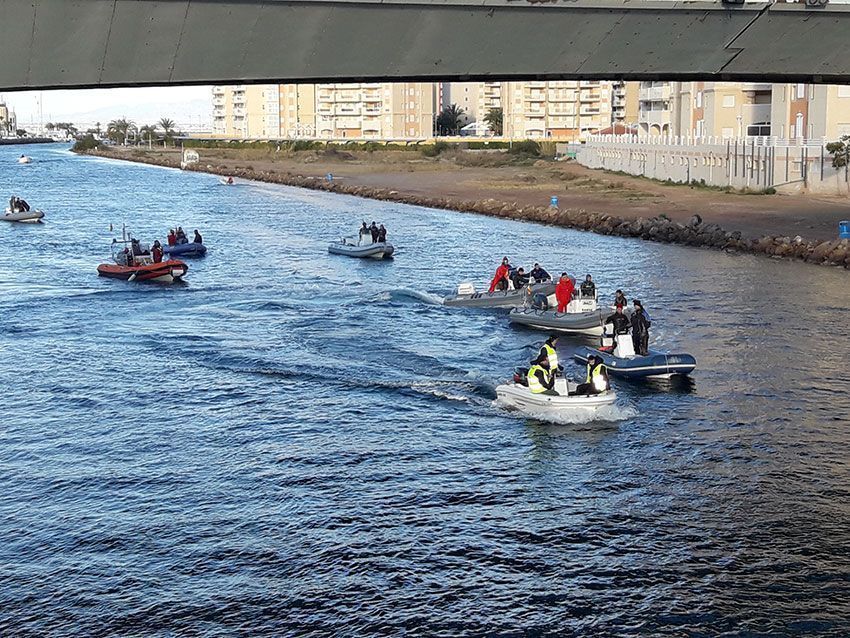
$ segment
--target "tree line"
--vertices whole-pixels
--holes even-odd
[[[454,136],[459,135],[461,129],[465,124],[465,111],[456,104],[452,104],[442,109],[435,119],[435,129],[438,135],[445,136]],[[503,134],[503,110],[500,108],[490,108],[483,119],[495,136],[500,136]]]
[[[95,137],[99,139],[105,138],[118,145],[138,144],[154,144],[173,145],[176,138],[183,134],[175,128],[175,123],[172,119],[163,117],[157,123],[144,125],[140,127],[134,122],[126,118],[121,118],[109,121],[104,132],[100,122],[97,122],[95,127],[85,131],[85,135]],[[68,131],[64,127],[54,123],[54,128]],[[77,137],[76,128],[73,136]],[[50,123],[46,126],[50,130]]]

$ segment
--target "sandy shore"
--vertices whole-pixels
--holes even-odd
[[[837,242],[839,221],[850,218],[850,202],[839,198],[728,193],[714,189],[675,185],[588,169],[571,162],[508,158],[502,154],[452,152],[436,158],[427,158],[416,152],[382,152],[308,151],[288,153],[264,150],[198,149],[201,158],[196,170],[416,204],[532,220],[612,234],[636,236],[661,241],[699,245],[803,259],[817,263],[850,266],[847,242]],[[95,153],[109,157],[172,166],[179,165],[180,151],[163,149],[145,150],[112,147]],[[690,233],[688,225],[695,213],[704,221],[699,232]],[[551,196],[558,196],[558,209],[549,207]]]

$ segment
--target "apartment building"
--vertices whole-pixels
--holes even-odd
[[[772,134],[782,139],[813,139],[824,138],[836,140],[844,135],[850,135],[850,86],[793,84],[775,84],[772,88],[771,112]]]
[[[611,124],[618,124],[626,126],[635,126],[638,122],[639,100],[639,90],[640,82],[612,82],[612,119]]]
[[[213,134],[230,138],[261,138],[278,136],[279,127],[274,117],[267,117],[270,111],[276,113],[278,100],[278,85],[235,85],[231,86],[214,86],[212,92],[213,116]]]
[[[0,102],[0,137],[12,137],[16,136],[17,125],[15,111],[11,111],[4,102]]]
[[[213,111],[214,133],[225,137],[329,139],[420,139],[432,136],[437,103],[436,85],[429,83],[354,83],[350,84],[296,84],[219,87],[213,89]]]

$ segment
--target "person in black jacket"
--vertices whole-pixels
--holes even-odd
[[[580,288],[580,292],[582,297],[589,298],[595,298],[596,294],[596,287],[594,283],[590,274],[587,274],[585,281],[581,283]]]
[[[519,267],[512,273],[511,278],[513,285],[516,290],[520,290],[523,288],[529,283],[529,279],[525,272],[523,267]]]
[[[628,305],[628,301],[624,294],[622,290],[618,289],[615,293],[614,304],[616,306],[625,307]]]
[[[615,335],[628,334],[630,325],[629,317],[624,312],[623,307],[618,305],[616,308],[615,312],[610,315],[605,319],[604,323],[613,325]]]
[[[379,230],[377,226],[375,221],[374,220],[369,228],[369,229],[373,243],[377,242],[378,240],[378,236]]]
[[[544,269],[537,263],[535,263],[533,268],[529,274],[532,281],[539,283],[551,280],[551,277],[548,272]]]
[[[651,323],[644,310],[640,300],[633,300],[633,311],[631,319],[632,337],[635,353],[642,356],[648,355],[649,330]]]
[[[387,236],[387,232],[383,224],[382,223],[379,227],[378,238],[378,242],[381,243],[385,243],[386,241]]]

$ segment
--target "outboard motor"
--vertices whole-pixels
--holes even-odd
[[[607,324],[603,326],[603,333],[601,337],[600,350],[607,352],[611,352],[614,348],[614,337],[612,332],[608,332],[613,328]]]
[[[535,310],[546,311],[549,307],[548,299],[545,293],[535,293],[533,296],[531,306]]]
[[[519,367],[515,369],[513,377],[514,383],[525,386],[529,385],[527,377],[529,368],[525,367]]]

